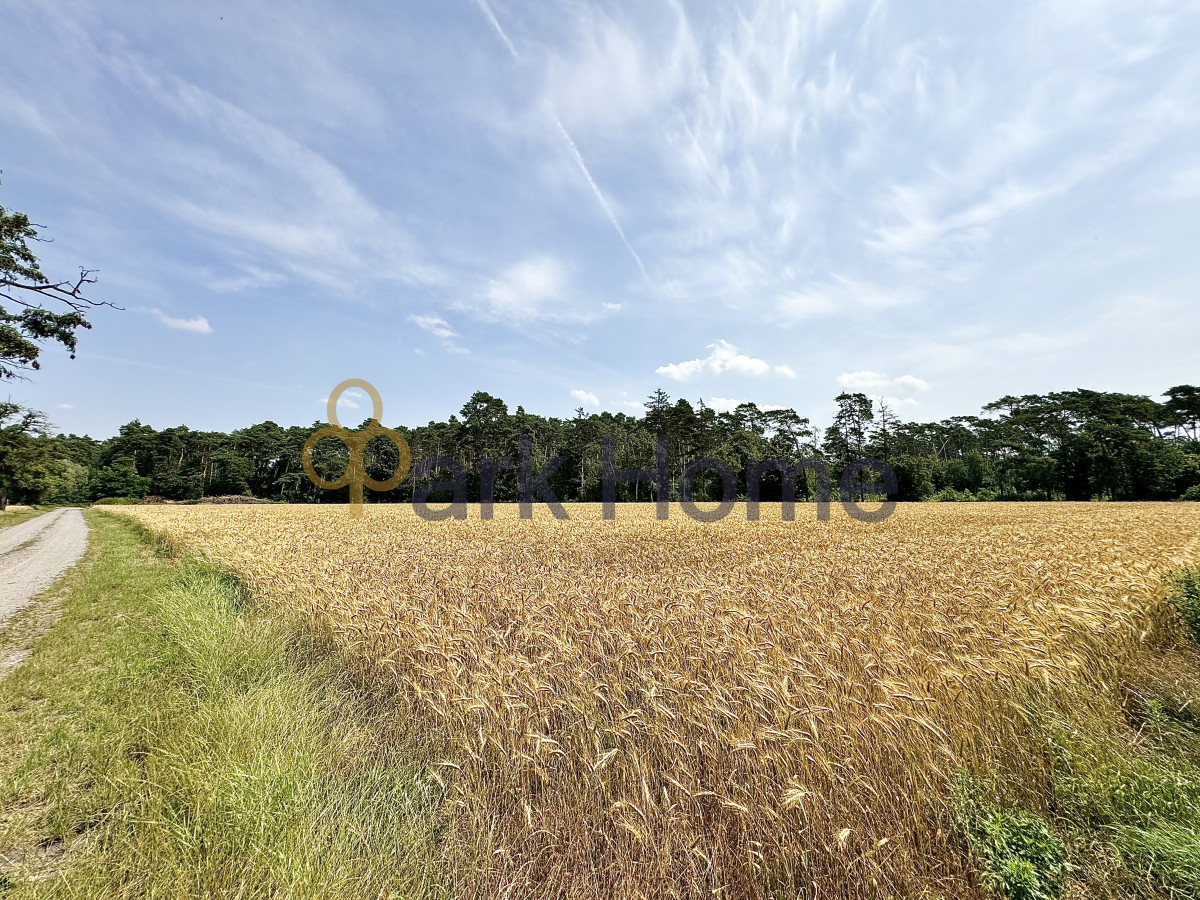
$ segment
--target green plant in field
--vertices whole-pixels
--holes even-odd
[[[1068,866],[1063,846],[1049,825],[1039,818],[1020,810],[1006,811],[991,809],[979,798],[979,788],[969,776],[961,774],[956,785],[953,799],[959,824],[983,865],[984,882],[992,892],[1009,900],[1055,900],[1063,894]]]
[[[1178,699],[1168,692],[1144,697],[1138,742],[1118,742],[1098,730],[1060,722],[1048,723],[1047,737],[1054,751],[1053,790],[1059,825],[1065,830],[1077,876],[1088,886],[1088,896],[1120,897],[1177,898],[1200,896],[1200,773],[1195,764],[1195,732]]]
[[[1200,572],[1189,568],[1184,568],[1174,575],[1174,582],[1169,598],[1191,630],[1194,639],[1200,639]]]

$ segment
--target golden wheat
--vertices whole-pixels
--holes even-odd
[[[948,824],[947,792],[957,770],[1020,772],[1031,787],[1045,778],[1047,761],[1032,737],[1022,704],[1064,709],[1081,702],[1115,704],[1116,685],[1131,654],[1175,627],[1162,602],[1162,572],[1195,558],[1200,511],[1196,504],[902,505],[886,523],[864,525],[840,514],[821,524],[801,506],[793,524],[764,509],[763,522],[746,522],[740,508],[718,525],[696,524],[674,508],[669,522],[654,521],[652,506],[619,506],[616,521],[602,521],[599,506],[570,506],[571,521],[557,522],[540,510],[531,522],[502,507],[493,521],[424,522],[405,508],[377,506],[357,521],[342,507],[141,507],[121,509],[175,544],[233,569],[264,599],[303,611],[334,635],[364,674],[398,686],[403,715],[396,732],[438,782],[453,821],[446,864],[460,896],[555,897],[973,896],[976,890]]]

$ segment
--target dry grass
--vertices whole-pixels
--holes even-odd
[[[599,506],[571,506],[572,522],[518,521],[515,508],[497,508],[496,520],[426,523],[401,507],[375,507],[360,521],[338,507],[120,508],[175,543],[235,570],[261,597],[306,611],[347,649],[365,676],[391,681],[407,700],[396,739],[441,779],[454,821],[447,864],[462,896],[574,897],[975,896],[979,889],[954,827],[949,795],[957,773],[1010,772],[1035,810],[1053,763],[1023,708],[1070,712],[1080,704],[1116,707],[1123,670],[1145,646],[1174,639],[1179,621],[1163,604],[1163,573],[1197,558],[1200,509],[1190,504],[902,505],[885,524],[860,524],[835,511],[833,522],[819,523],[800,506],[797,522],[745,522],[741,509],[717,526],[693,523],[674,508],[670,522],[654,522],[653,507],[618,506],[616,522],[601,522]]]

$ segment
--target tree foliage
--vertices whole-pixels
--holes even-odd
[[[81,269],[74,280],[52,281],[44,273],[31,245],[41,240],[38,229],[26,215],[0,206],[0,381],[18,378],[21,372],[40,368],[40,351],[46,342],[61,344],[74,357],[77,345],[77,330],[92,327],[85,316],[88,309],[108,304],[89,299],[84,294],[85,289],[96,282],[94,270]]]
[[[747,402],[726,413],[657,391],[646,401],[644,416],[577,411],[571,419],[539,417],[483,391],[474,393],[454,416],[414,428],[396,427],[412,448],[413,474],[389,494],[367,494],[368,502],[409,502],[416,478],[445,478],[427,464],[436,457],[458,458],[466,467],[469,499],[480,498],[482,460],[517,456],[519,435],[532,434],[536,469],[555,456],[564,460],[548,481],[561,501],[602,500],[603,442],[612,438],[619,468],[654,470],[657,434],[667,437],[674,499],[684,465],[703,456],[720,460],[736,472],[739,493],[745,493],[746,460],[825,458],[835,481],[849,461],[867,457],[885,460],[897,474],[899,499],[1166,500],[1200,493],[1200,447],[1186,402],[1196,389],[1177,385],[1162,404],[1142,396],[1081,390],[1003,398],[985,406],[982,416],[958,416],[939,422],[904,422],[863,394],[841,394],[835,419],[821,436],[810,420],[791,409],[765,409]],[[304,442],[322,423],[290,428],[268,421],[229,433],[194,431],[183,425],[159,430],[134,420],[105,442],[73,435],[47,436],[41,416],[9,404],[0,423],[0,469],[8,496],[27,502],[83,502],[109,496],[136,497],[155,495],[179,501],[233,493],[286,502],[346,502],[347,490],[324,491],[311,484],[300,465]],[[321,477],[334,481],[346,470],[346,449],[335,439],[318,442],[313,463]],[[385,481],[395,470],[398,451],[384,438],[368,443],[365,464],[370,477]],[[499,468],[495,478],[495,501],[512,502],[519,498],[516,468]],[[618,484],[617,500],[655,499],[653,478]],[[692,485],[696,500],[719,500],[722,485],[714,472],[702,472]],[[779,473],[767,471],[761,484],[763,501],[782,499]],[[816,480],[810,471],[796,486],[799,498],[812,498]]]

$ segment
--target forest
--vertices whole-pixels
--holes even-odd
[[[1169,388],[1161,402],[1145,396],[1084,390],[1001,397],[975,414],[926,423],[901,421],[888,406],[859,392],[838,395],[835,419],[821,430],[792,409],[762,409],[750,402],[725,413],[657,391],[646,400],[644,416],[578,411],[570,420],[540,416],[478,391],[449,420],[412,428],[394,426],[412,449],[413,473],[390,493],[366,493],[365,502],[412,502],[414,482],[445,477],[434,465],[438,457],[458,459],[466,468],[469,500],[478,500],[480,460],[516,455],[519,436],[532,435],[536,466],[562,459],[547,480],[561,502],[601,500],[602,440],[613,438],[619,467],[654,469],[657,434],[667,436],[675,500],[678,478],[687,462],[704,457],[722,460],[735,472],[743,494],[747,460],[823,458],[835,479],[853,459],[872,458],[886,462],[897,475],[899,500],[1200,500],[1200,388],[1185,385]],[[37,504],[78,504],[112,499],[194,501],[210,497],[242,496],[288,503],[346,502],[347,490],[322,491],[305,476],[301,463],[303,444],[321,424],[285,427],[269,421],[227,433],[192,430],[183,425],[159,430],[135,420],[107,440],[50,433],[44,415],[11,403],[0,404],[0,490],[9,502]],[[364,461],[367,474],[382,481],[395,472],[399,451],[384,437],[368,443]],[[347,467],[344,444],[328,437],[317,443],[313,466],[324,479],[335,480]],[[720,499],[720,482],[714,473],[701,473],[692,489],[696,500]],[[496,476],[495,499],[500,502],[517,500],[517,474],[509,469]],[[618,501],[654,500],[654,483],[619,484]],[[763,479],[762,500],[779,500],[782,485],[774,472]],[[812,498],[815,478],[811,471],[796,487],[800,499]]]

